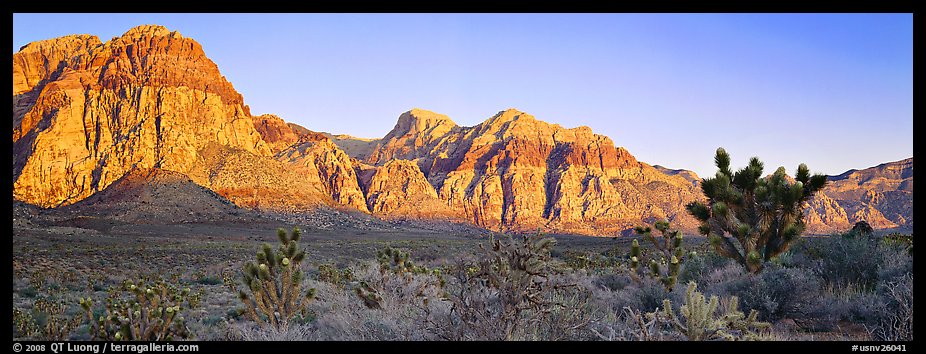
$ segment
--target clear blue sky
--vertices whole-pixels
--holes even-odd
[[[139,24],[160,24],[196,40],[245,99],[254,114],[273,113],[310,129],[366,137],[382,137],[392,128],[399,114],[415,106],[446,114],[459,124],[471,127],[505,108],[517,108],[541,119],[568,127],[586,125],[614,140],[644,162],[693,170],[702,176],[714,174],[713,151],[721,145],[732,154],[734,167],[744,166],[750,156],[760,156],[769,173],[782,164],[791,174],[800,162],[806,162],[814,173],[838,174],[852,168],[862,168],[913,156],[913,22],[911,14],[14,14],[12,51],[29,42],[74,33],[95,34],[105,41]]]

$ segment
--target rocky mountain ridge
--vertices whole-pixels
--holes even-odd
[[[587,127],[568,128],[545,122],[517,109],[507,109],[472,127],[461,127],[445,115],[417,108],[401,114],[394,128],[380,140],[315,132],[271,114],[252,115],[244,100],[196,42],[162,26],[139,26],[105,43],[91,35],[73,35],[28,44],[13,56],[13,199],[44,207],[63,207],[94,197],[103,198],[114,194],[105,190],[118,181],[117,189],[147,181],[199,185],[241,208],[296,213],[322,209],[368,214],[381,219],[438,220],[466,223],[494,230],[541,230],[597,235],[617,235],[638,224],[667,218],[682,229],[694,229],[695,221],[684,212],[684,204],[701,197],[698,177],[691,171],[671,170],[637,161],[630,152]],[[912,226],[912,158],[900,168],[887,164],[875,172],[853,171],[832,178],[830,187],[810,202],[807,215],[812,230],[841,230],[863,217],[877,228]]]

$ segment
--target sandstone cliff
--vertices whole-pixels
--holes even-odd
[[[414,109],[401,115],[394,129],[382,139],[367,159],[368,163],[379,164],[395,159],[413,160],[446,205],[482,227],[497,229],[529,230],[539,228],[584,233],[614,233],[644,221],[666,218],[688,226],[693,225],[693,219],[681,212],[683,204],[698,197],[694,186],[683,178],[664,174],[650,166],[639,162],[626,150],[615,146],[609,138],[595,134],[587,127],[568,129],[541,121],[526,113],[511,109],[504,111],[473,127],[459,127],[446,116],[418,109]]]
[[[154,168],[190,175],[194,182],[218,192],[238,205],[263,209],[302,210],[326,206],[345,206],[366,211],[365,200],[357,184],[350,159],[325,137],[271,115],[251,116],[240,95],[207,57],[198,43],[160,26],[139,26],[104,44],[92,36],[70,36],[30,44],[14,55],[14,199],[46,207],[71,204],[104,189],[131,170]]]
[[[159,168],[187,174],[203,162],[199,152],[207,143],[212,142],[260,156],[268,156],[271,152],[255,129],[238,93],[219,73],[216,65],[206,57],[199,43],[159,26],[140,26],[130,30],[123,35],[101,44],[92,37],[79,37],[79,41],[57,39],[30,44],[14,55],[14,90],[30,90],[20,94],[34,97],[34,104],[13,114],[14,164],[13,168],[14,198],[45,207],[70,204],[101,190],[133,168]],[[61,59],[57,65],[49,65],[51,59]],[[37,60],[36,52],[42,53],[43,60]],[[209,186],[204,180],[197,180],[199,184]]]
[[[325,133],[328,138],[343,151],[352,157],[362,161],[367,159],[376,146],[380,141],[380,139],[359,138],[345,134],[338,134],[336,135]]]
[[[367,205],[373,215],[382,217],[417,218],[433,218],[462,220],[462,213],[449,208],[438,196],[436,190],[428,182],[419,168],[414,162],[407,160],[394,159],[387,162],[382,166],[372,169],[369,178],[364,178],[366,187]]]

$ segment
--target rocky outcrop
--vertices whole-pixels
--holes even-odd
[[[363,159],[372,164],[382,164],[392,159],[404,159],[409,160],[421,157],[429,157],[434,154],[438,144],[447,142],[442,139],[453,132],[459,132],[460,128],[448,116],[416,108],[400,115],[396,125],[388,134],[372,147],[368,156]]]
[[[61,211],[93,216],[97,216],[139,224],[162,223],[166,220],[175,223],[228,220],[234,220],[242,213],[233,203],[209,189],[195,183],[188,176],[176,172],[157,169],[136,169],[128,172],[105,189],[88,198],[60,209]]]
[[[324,189],[316,174],[303,168],[280,161],[271,156],[256,155],[244,150],[231,148],[215,143],[211,143],[199,152],[203,160],[199,167],[187,173],[195,181],[202,181],[202,185],[208,187],[241,207],[253,209],[293,212],[311,210],[321,207],[334,205],[326,189]]]
[[[20,48],[19,52],[13,57],[13,96],[29,92],[50,78],[73,56],[87,54],[93,49],[102,45],[98,37],[91,35],[69,35],[49,40],[30,43]]]
[[[320,185],[328,195],[339,205],[357,209],[363,211],[367,211],[366,202],[355,172],[353,162],[347,154],[338,148],[330,139],[319,133],[306,135],[296,144],[276,155],[277,159],[285,164],[299,167],[306,183]]]
[[[14,62],[21,63],[22,79],[14,78],[14,85],[26,89],[39,73],[44,73],[42,79],[25,94],[34,96],[36,102],[18,116],[14,110],[14,164],[13,168],[14,198],[45,207],[70,204],[101,190],[134,168],[159,168],[188,174],[203,161],[199,151],[212,142],[258,156],[270,156],[270,150],[255,129],[241,97],[206,56],[198,43],[160,26],[141,26],[98,46],[91,38],[85,40],[86,45],[57,45],[63,40],[53,40],[30,44],[14,56]],[[30,48],[44,48],[40,52],[61,53],[62,62],[52,71],[37,68],[40,62],[30,59]],[[209,185],[203,180],[195,180],[202,185]]]
[[[461,214],[447,207],[444,202],[439,199],[436,191],[427,181],[417,165],[413,162],[408,160],[393,159],[388,161],[383,166],[373,169],[366,186],[367,207],[374,216],[391,217],[401,217],[454,219],[461,219]]]
[[[501,112],[475,127],[459,127],[445,116],[417,109],[402,114],[394,129],[382,139],[367,161],[376,165],[392,159],[414,160],[446,205],[478,225],[492,229],[535,230],[539,227],[555,230],[585,233],[613,233],[655,218],[667,218],[686,225],[695,225],[683,211],[682,205],[699,197],[693,185],[681,177],[665,175],[648,165],[639,162],[626,150],[615,146],[609,138],[595,134],[587,127],[569,129],[537,120],[531,115],[512,109]],[[670,192],[663,195],[653,194],[656,190]]]
[[[658,171],[664,174],[672,176],[679,176],[683,178],[696,186],[700,186],[701,178],[697,174],[692,171],[683,169],[671,169],[658,165],[652,166]]]
[[[252,116],[252,122],[255,128],[262,138],[268,145],[271,151],[275,154],[284,150],[297,143],[303,135],[312,134],[307,130],[296,130],[294,124],[286,122],[278,116],[271,114],[265,114],[257,116]]]

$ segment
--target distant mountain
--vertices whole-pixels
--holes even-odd
[[[851,170],[837,176],[828,177],[828,185],[810,201],[805,213],[805,218],[808,224],[808,231],[821,233],[845,231],[857,222],[864,220],[876,229],[891,229],[912,230],[913,226],[913,157],[860,170]]]
[[[382,165],[396,159],[414,161],[436,194],[453,212],[483,227],[528,230],[542,228],[592,234],[614,234],[637,224],[667,218],[682,226],[693,227],[694,222],[684,211],[684,205],[700,196],[692,183],[679,176],[667,175],[644,163],[638,162],[627,150],[615,146],[609,138],[595,134],[587,126],[569,129],[535,119],[532,115],[513,109],[506,110],[473,127],[459,127],[447,116],[420,109],[414,109],[401,115],[393,130],[380,140],[365,161],[371,165]]]
[[[363,160],[367,158],[381,139],[360,138],[344,134],[339,134],[335,135],[328,133],[322,133],[327,137],[333,141],[339,148],[351,156]]]
[[[702,198],[699,179],[692,171],[668,169],[638,161],[630,152],[587,127],[567,128],[540,120],[516,109],[505,110],[472,127],[459,126],[445,115],[417,108],[401,114],[392,130],[379,140],[316,132],[271,114],[253,116],[241,96],[219,71],[197,42],[160,26],[135,27],[105,43],[91,35],[72,35],[28,44],[13,55],[13,200],[41,206],[98,213],[112,212],[131,222],[144,222],[145,217],[187,219],[219,217],[240,208],[299,213],[332,209],[390,219],[463,222],[495,230],[541,230],[598,235],[625,233],[633,226],[665,218],[684,230],[693,231],[697,223],[683,210],[686,203]],[[830,178],[832,183],[808,204],[807,219],[813,231],[844,230],[862,218],[877,228],[912,227],[912,158]]]
[[[696,186],[700,186],[701,178],[694,172],[689,170],[681,169],[671,169],[658,165],[652,166],[657,170],[667,175],[674,176],[679,176],[690,182]]]

